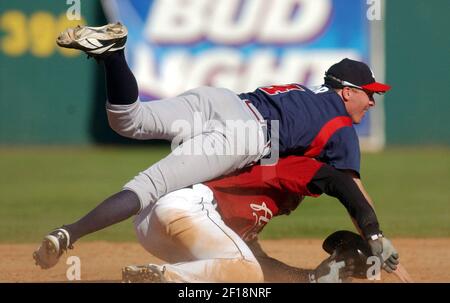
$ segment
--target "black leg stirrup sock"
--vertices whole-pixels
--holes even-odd
[[[137,82],[126,61],[124,51],[123,49],[118,51],[114,52],[107,56],[103,60],[105,67],[107,93],[108,101],[112,104],[132,104],[138,99],[138,87]]]
[[[81,219],[74,223],[69,225],[64,225],[63,228],[69,231],[71,244],[81,237],[97,231],[125,220],[134,215],[140,210],[140,202],[138,196],[133,192],[128,190],[124,190],[113,195],[105,200]]]

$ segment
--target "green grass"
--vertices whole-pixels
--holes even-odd
[[[119,191],[123,185],[136,174],[168,153],[168,149],[163,147],[117,148],[0,148],[0,242],[37,242],[48,230],[66,223],[71,223],[83,215],[112,193]],[[450,237],[450,148],[396,148],[380,153],[363,155],[362,175],[364,184],[375,202],[377,212],[383,231],[391,236],[426,237]],[[344,209],[336,199],[321,197],[316,199],[307,198],[293,214],[273,219],[262,234],[262,238],[301,237],[322,237],[338,229],[354,229]],[[131,220],[122,223],[87,237],[88,240],[135,241]]]
[[[424,237],[450,237],[450,148],[392,148],[380,153],[370,154],[363,154],[362,161],[361,177],[365,187],[373,199],[382,230],[389,236]],[[263,238],[300,237],[322,237],[338,229],[355,229],[342,205],[335,199],[325,196],[318,198],[307,198],[294,213],[287,217],[278,217],[268,226]]]

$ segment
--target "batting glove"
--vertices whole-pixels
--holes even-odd
[[[368,244],[370,248],[373,255],[379,257],[381,262],[382,267],[386,272],[391,273],[396,270],[397,266],[399,263],[399,256],[396,250],[392,245],[391,241],[381,235],[375,235],[368,240]]]

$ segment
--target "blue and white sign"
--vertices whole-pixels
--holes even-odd
[[[127,48],[127,59],[138,81],[142,100],[160,99],[173,96],[191,88],[206,85],[228,88],[236,92],[253,91],[256,87],[276,84],[299,83],[309,86],[322,85],[324,73],[330,66],[346,57],[366,62],[370,62],[370,22],[366,16],[368,6],[365,0],[163,0],[109,0],[103,2],[107,15],[111,22],[120,21],[128,27],[129,33]],[[357,128],[360,137],[371,136],[370,115]]]

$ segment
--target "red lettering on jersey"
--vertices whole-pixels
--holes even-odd
[[[276,85],[264,87],[260,87],[259,89],[269,95],[276,95],[282,93],[283,93],[294,90],[305,91],[299,84],[290,84],[286,85]]]

